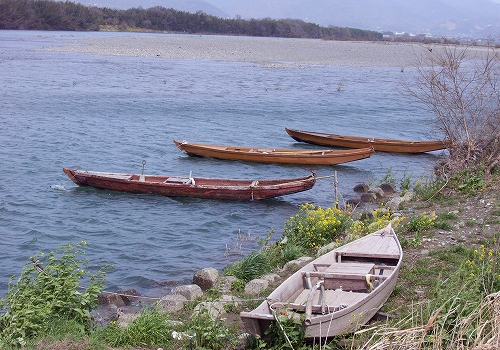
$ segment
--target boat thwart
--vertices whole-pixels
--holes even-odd
[[[265,338],[267,329],[276,318],[284,315],[294,317],[302,317],[306,338],[323,338],[353,332],[368,322],[388,299],[396,284],[403,255],[401,246],[392,227],[388,226],[335,249],[309,263],[288,278],[279,286],[254,310],[240,314],[248,332]]]

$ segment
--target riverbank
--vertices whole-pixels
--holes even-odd
[[[100,55],[144,57],[154,57],[166,59],[206,59],[224,61],[257,63],[271,67],[281,67],[307,65],[365,66],[394,67],[411,67],[416,65],[420,57],[428,54],[431,49],[438,49],[443,46],[432,44],[380,42],[338,41],[315,39],[301,39],[198,35],[144,34],[133,34],[125,35],[121,34],[116,36],[96,39],[67,40],[77,45],[45,48],[54,51],[77,52]],[[470,50],[471,55],[485,48],[475,48]]]

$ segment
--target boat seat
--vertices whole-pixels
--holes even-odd
[[[166,183],[175,183],[190,184],[194,184],[194,179],[185,177],[169,177],[163,182]]]
[[[131,180],[133,176],[132,175],[122,174],[112,174],[110,173],[105,176],[111,177],[116,179],[125,180]]]
[[[388,276],[381,275],[365,274],[359,274],[335,273],[327,272],[309,272],[309,277],[314,278],[316,277],[324,280],[324,289],[341,289],[347,291],[352,291],[367,292],[373,288],[373,284],[376,280],[379,282],[385,280]],[[303,273],[305,278],[307,276]]]
[[[326,290],[322,291],[318,289],[314,292],[314,296],[312,298],[312,313],[328,313],[341,310],[355,303],[366,296],[366,293],[350,292],[339,290]],[[270,308],[275,309],[285,308],[301,312],[305,312],[308,298],[311,290],[305,289],[293,302],[287,303],[283,303],[277,302],[270,304]]]

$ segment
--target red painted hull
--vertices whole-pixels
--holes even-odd
[[[209,199],[240,200],[261,200],[295,193],[308,190],[314,186],[316,179],[315,174],[304,177],[287,179],[263,180],[218,179],[208,178],[193,178],[173,176],[162,176],[130,174],[123,174],[74,170],[63,168],[63,170],[73,182],[80,186],[90,186],[101,189],[142,194],[156,194],[171,197],[191,197]]]

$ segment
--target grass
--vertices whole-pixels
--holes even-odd
[[[426,200],[408,203],[416,209],[403,219],[397,234],[404,247],[404,259],[398,283],[382,310],[397,317],[386,321],[378,321],[368,326],[368,330],[336,338],[330,349],[340,349],[340,344],[350,344],[352,349],[360,348],[367,349],[467,349],[475,347],[485,350],[487,342],[499,342],[499,335],[493,331],[500,323],[499,314],[500,296],[494,292],[500,289],[500,228],[493,229],[496,234],[486,235],[486,225],[500,224],[500,211],[497,197],[491,196],[495,203],[484,219],[482,230],[477,230],[480,220],[474,221],[474,225],[468,225],[471,216],[479,219],[483,208],[477,208],[477,214],[471,212],[476,201],[467,191],[429,196]],[[243,331],[236,322],[223,319],[213,320],[206,311],[192,312],[201,301],[220,299],[220,293],[215,290],[206,293],[202,299],[186,304],[185,311],[175,315],[166,315],[148,307],[130,326],[122,327],[112,323],[104,328],[92,328],[86,332],[81,332],[81,325],[75,325],[70,322],[54,322],[45,329],[45,333],[30,340],[23,348],[40,350],[51,349],[97,350],[124,349],[175,349],[188,348],[233,349],[237,347],[237,338]],[[239,278],[234,284],[233,295],[248,301],[238,305],[228,303],[224,308],[226,312],[235,313],[232,318],[236,319],[241,308],[252,309],[261,302],[244,294],[245,281],[268,272],[285,261],[303,255],[305,250],[296,244],[269,244],[269,238],[263,244],[262,250],[248,256],[226,270]],[[355,236],[354,232],[372,229],[378,225],[383,225],[393,214],[377,210],[371,221],[351,225],[350,240]],[[288,346],[286,340],[281,339],[282,332],[279,327],[272,330],[276,333],[273,343],[267,344],[260,339],[248,344],[247,348],[283,349]],[[294,349],[307,349],[296,323],[283,321],[282,325],[293,337]],[[312,207],[306,216],[294,218],[298,222],[306,221],[309,216],[318,217],[318,222],[326,220],[322,211]],[[460,222],[465,223],[460,228],[460,236],[455,235],[454,227]],[[309,234],[303,242],[309,249],[313,242]],[[453,245],[441,246],[449,236],[454,238]],[[300,233],[295,232],[294,242],[301,242]],[[445,235],[434,235],[437,230],[450,231]],[[308,235],[315,226],[311,224],[305,231]],[[468,230],[472,233],[469,237],[465,233]],[[340,236],[338,244],[343,244]],[[468,219],[461,218],[466,214]]]

